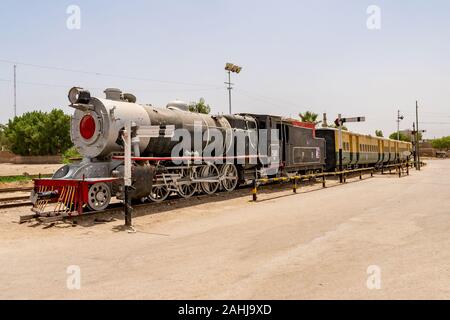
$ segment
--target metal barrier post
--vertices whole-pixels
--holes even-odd
[[[362,170],[360,170],[360,172],[359,179],[362,180]]]
[[[402,169],[401,165],[399,165],[398,167],[398,171],[399,179],[401,177]]]
[[[294,177],[293,182],[294,180],[293,185],[293,192],[296,193],[297,193],[297,177]]]
[[[256,178],[253,179],[252,188],[252,198],[255,203],[257,200],[257,183]]]
[[[322,180],[322,184],[323,188],[326,188],[326,176],[323,172]]]
[[[407,175],[409,175],[409,164],[407,164],[406,171]]]

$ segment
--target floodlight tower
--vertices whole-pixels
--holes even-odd
[[[241,72],[242,68],[242,67],[235,65],[231,63],[226,63],[225,69],[228,73],[228,82],[224,82],[229,86],[227,87],[229,94],[229,114],[233,113],[232,112],[231,103],[231,92],[233,83],[231,83],[231,72],[239,74]]]

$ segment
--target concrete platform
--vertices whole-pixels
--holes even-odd
[[[14,211],[0,212],[0,298],[43,299],[113,298],[128,299],[136,298],[157,299],[248,299],[450,299],[450,160],[433,160],[419,173],[412,169],[410,177],[381,176],[337,187],[294,195],[288,190],[262,195],[258,203],[248,202],[250,195],[231,199],[217,198],[211,202],[167,210],[155,215],[139,217],[134,220],[138,232],[134,234],[116,231],[120,221],[86,227],[57,226],[49,229],[11,223],[11,219],[24,212]],[[67,282],[72,265],[78,266],[81,273],[81,289],[67,289]]]

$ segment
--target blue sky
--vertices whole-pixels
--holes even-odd
[[[242,74],[232,77],[236,87],[233,93],[233,112],[265,113],[294,116],[303,111],[327,112],[329,119],[334,119],[338,113],[350,116],[366,115],[367,123],[349,125],[351,130],[368,133],[380,128],[387,134],[396,130],[396,114],[399,107],[405,116],[401,128],[412,127],[415,99],[419,100],[423,126],[429,138],[450,134],[450,3],[446,1],[367,1],[361,0],[323,1],[194,1],[19,1],[1,0],[0,5],[0,60],[124,76],[115,77],[18,65],[18,113],[34,110],[49,110],[54,107],[61,107],[68,113],[67,91],[72,86],[82,86],[103,97],[102,88],[117,87],[136,94],[139,102],[163,106],[170,100],[178,99],[190,101],[203,97],[212,105],[214,113],[226,113],[228,109],[224,64],[229,61],[243,66]],[[0,61],[0,82],[1,124],[13,115],[12,63]],[[67,7],[73,4],[81,7],[81,30],[70,30],[66,28]],[[369,30],[366,26],[368,5],[378,5],[381,10],[381,30]]]

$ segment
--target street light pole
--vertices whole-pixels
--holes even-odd
[[[231,72],[232,71],[228,70],[228,89],[227,87],[229,94],[229,114],[233,113],[232,112],[231,93],[232,88],[231,84],[232,86],[231,79]]]
[[[228,82],[224,82],[229,86],[227,88],[229,92],[229,114],[233,113],[232,112],[231,101],[231,90],[233,89],[231,81],[231,72],[233,72],[239,74],[242,69],[242,67],[235,65],[231,63],[226,63],[225,69],[228,73]]]

